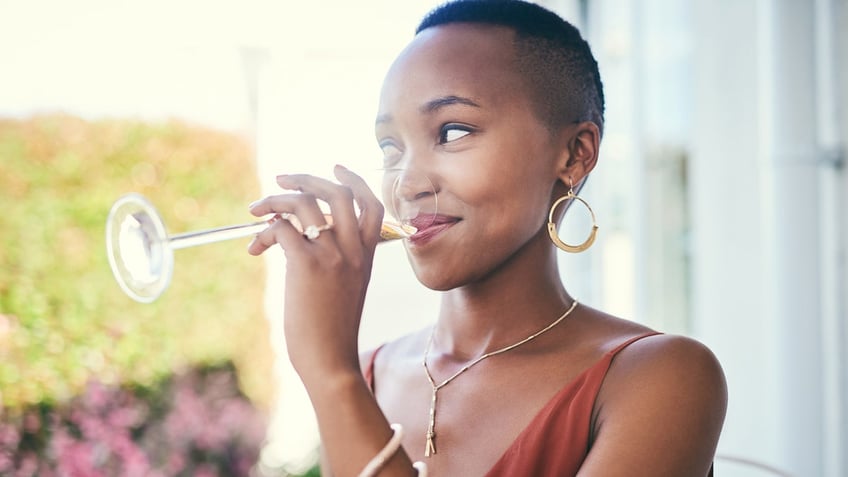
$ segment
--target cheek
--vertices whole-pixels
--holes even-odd
[[[548,210],[549,194],[539,179],[513,175],[509,177],[492,178],[485,182],[487,187],[469,188],[463,199],[466,205],[472,208],[474,214],[469,214],[467,225],[472,229],[466,238],[476,245],[469,248],[469,255],[483,255],[481,261],[498,260],[499,257],[511,255],[538,234],[539,230],[545,226]]]
[[[550,198],[551,179],[544,180],[544,172],[534,164],[525,163],[515,167],[501,168],[491,167],[486,169],[487,173],[480,173],[475,176],[465,177],[461,183],[466,185],[462,188],[463,200],[467,205],[501,215],[509,220],[536,223],[537,218],[547,214],[547,209]]]

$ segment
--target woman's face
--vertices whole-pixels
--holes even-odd
[[[522,80],[514,68],[513,32],[507,28],[459,23],[430,28],[417,35],[392,66],[384,82],[376,125],[376,136],[384,155],[385,166],[408,168],[425,172],[432,182],[438,199],[438,219],[407,241],[407,251],[419,280],[431,289],[446,290],[484,279],[534,238],[544,226],[557,174],[558,159],[564,154],[547,128],[536,116]],[[425,201],[431,188],[410,183],[408,193]]]

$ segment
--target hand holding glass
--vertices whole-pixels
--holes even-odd
[[[168,233],[161,215],[147,198],[139,194],[131,193],[120,197],[112,206],[106,224],[106,236],[107,254],[112,272],[121,289],[131,298],[142,303],[152,303],[170,286],[174,265],[173,250],[252,236],[266,229],[273,220],[286,219],[302,230],[295,216],[276,215],[270,219],[172,235]],[[423,216],[433,218],[436,213],[436,194],[431,181],[424,174],[393,170],[383,172],[382,189],[386,214],[380,233],[381,242],[407,238],[418,230],[409,223],[414,219],[420,225]],[[326,212],[327,223],[333,222],[331,216]]]

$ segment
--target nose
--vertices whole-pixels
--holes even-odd
[[[436,214],[437,194],[437,189],[433,181],[427,173],[420,169],[405,169],[386,169],[383,183],[384,189],[383,193],[389,208],[388,212],[396,218],[403,221],[411,219],[423,213],[432,215]]]
[[[414,201],[422,199],[435,194],[436,192],[433,182],[425,172],[415,169],[404,169],[389,171],[386,173],[391,176],[390,181],[392,185],[394,193],[399,200],[408,201]]]

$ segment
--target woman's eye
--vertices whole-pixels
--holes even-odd
[[[447,124],[441,128],[439,140],[440,144],[448,143],[463,138],[472,132],[471,127],[454,124]]]
[[[396,161],[403,154],[399,147],[392,142],[383,142],[379,144],[383,154],[383,158],[384,164],[389,164]]]

